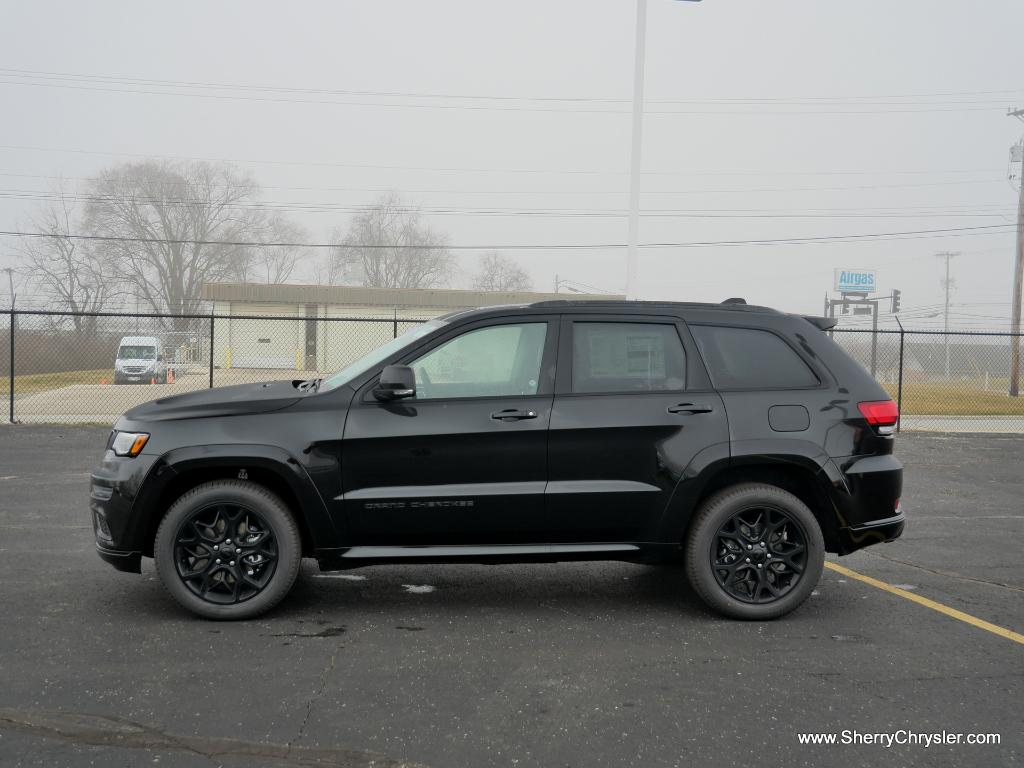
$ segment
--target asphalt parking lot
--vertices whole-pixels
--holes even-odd
[[[105,428],[0,427],[0,765],[7,766],[491,766],[971,766],[1018,766],[1024,763],[1024,643],[829,569],[812,598],[795,614],[773,623],[735,623],[708,613],[689,590],[679,568],[613,564],[377,567],[324,577],[308,566],[290,599],[267,617],[250,623],[221,624],[192,619],[163,593],[149,560],[141,577],[116,572],[96,558],[87,514],[88,470],[100,454]],[[972,618],[1024,633],[1024,436],[903,434],[897,448],[907,467],[904,501],[911,521],[902,540],[841,559],[842,566]],[[841,733],[845,728],[864,734],[898,732],[999,733],[999,745],[800,745],[798,733]]]

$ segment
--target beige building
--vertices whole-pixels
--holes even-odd
[[[273,368],[327,372],[340,369],[418,322],[462,309],[493,305],[533,303],[548,300],[622,299],[622,296],[520,292],[488,292],[448,289],[391,289],[337,286],[212,283],[203,285],[202,296],[213,304],[214,314],[230,318],[216,320],[214,336],[214,365],[223,368]]]

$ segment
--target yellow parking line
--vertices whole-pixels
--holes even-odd
[[[825,567],[850,578],[857,580],[906,599],[981,629],[1018,643],[1024,645],[1024,635],[983,620],[911,592],[859,573],[832,562],[826,562]]]

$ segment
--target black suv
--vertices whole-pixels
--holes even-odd
[[[650,563],[680,561],[700,598],[731,618],[766,619],[786,614],[806,600],[819,579],[826,551],[843,554],[900,536],[905,523],[900,504],[903,465],[892,455],[897,409],[885,391],[827,336],[830,320],[781,313],[731,300],[725,304],[553,302],[460,311],[415,327],[328,378],[234,386],[163,398],[133,409],[118,420],[91,483],[91,508],[99,555],[120,570],[140,572],[142,555],[153,557],[164,587],[187,609],[212,619],[255,617],[280,601],[293,586],[302,557],[313,557],[324,571],[395,562],[494,563],[606,559]]]

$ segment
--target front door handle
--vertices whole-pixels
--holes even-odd
[[[709,413],[713,411],[713,407],[705,404],[685,403],[681,403],[667,408],[668,413],[676,414],[683,413],[696,414]]]
[[[529,410],[505,409],[506,410],[497,411],[491,414],[492,419],[503,421],[513,421],[537,418],[538,415],[536,411]]]

